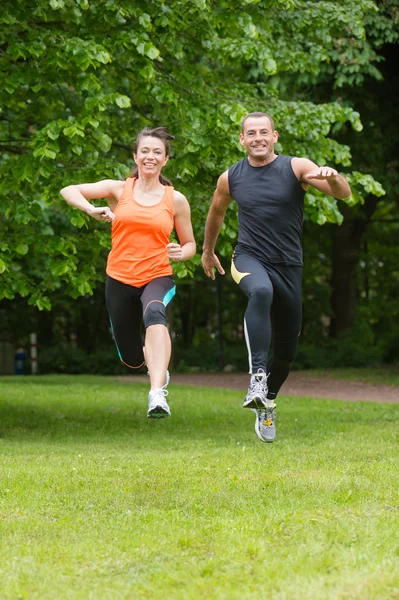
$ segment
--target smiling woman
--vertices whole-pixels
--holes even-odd
[[[161,170],[168,160],[171,136],[165,126],[152,129],[146,128],[139,133],[133,145],[133,156],[136,166],[127,181],[105,180],[94,183],[71,185],[62,189],[60,193],[69,204],[85,212],[97,220],[112,223],[112,247],[107,261],[106,302],[115,342],[120,360],[131,369],[138,370],[146,364],[149,372],[151,386],[147,416],[151,418],[160,418],[170,416],[170,411],[166,398],[169,379],[168,367],[171,353],[171,345],[165,308],[175,295],[175,287],[170,260],[179,261],[190,259],[195,253],[196,249],[191,222],[188,200],[162,175]],[[105,198],[109,206],[95,207],[88,200]],[[175,227],[180,244],[170,243],[169,238]],[[142,337],[142,324],[145,330],[145,341]]]

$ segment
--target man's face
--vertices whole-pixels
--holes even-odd
[[[249,117],[244,124],[244,131],[240,135],[240,142],[245,148],[249,156],[256,160],[264,160],[274,153],[274,146],[278,139],[278,135],[277,131],[273,130],[270,121],[267,117]]]

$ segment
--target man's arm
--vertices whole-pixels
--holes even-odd
[[[320,191],[335,198],[341,199],[345,199],[349,198],[351,194],[351,190],[349,185],[345,178],[334,169],[327,166],[320,167],[308,159],[304,158],[293,158],[292,163],[292,167],[298,179],[301,183],[305,191],[310,184]]]
[[[215,280],[214,268],[216,268],[220,274],[225,274],[224,270],[214,252],[216,242],[222,226],[227,208],[232,200],[229,192],[228,173],[226,170],[219,178],[210,208],[208,214],[205,227],[205,233],[202,259],[202,263],[205,274]]]

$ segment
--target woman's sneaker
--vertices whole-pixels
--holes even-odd
[[[277,404],[273,403],[261,409],[253,409],[256,415],[255,427],[255,431],[258,437],[262,442],[269,443],[274,441],[276,436],[276,405]]]
[[[251,379],[247,394],[244,400],[243,405],[244,408],[257,409],[263,409],[266,405],[267,395],[268,391],[267,382],[267,375],[263,369],[258,369],[257,373],[251,376]]]
[[[149,392],[148,399],[148,407],[147,418],[164,418],[172,415],[166,399],[168,392],[166,389],[166,384],[161,388],[155,389]]]

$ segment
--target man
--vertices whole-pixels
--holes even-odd
[[[331,167],[319,167],[309,159],[277,155],[274,148],[279,136],[272,119],[267,113],[255,112],[244,117],[240,141],[249,155],[236,163],[220,176],[206,222],[202,262],[206,275],[215,279],[214,267],[223,275],[224,271],[214,251],[227,208],[233,199],[237,202],[239,223],[237,244],[234,251],[231,268],[232,277],[249,299],[244,318],[244,328],[249,358],[250,384],[242,407],[252,409],[256,414],[255,431],[262,442],[273,442],[276,434],[275,418],[276,398],[281,386],[288,376],[296,351],[302,320],[302,250],[301,243],[304,197],[309,185],[335,198],[346,199],[352,194],[347,181]],[[267,356],[271,345],[272,357]]]

